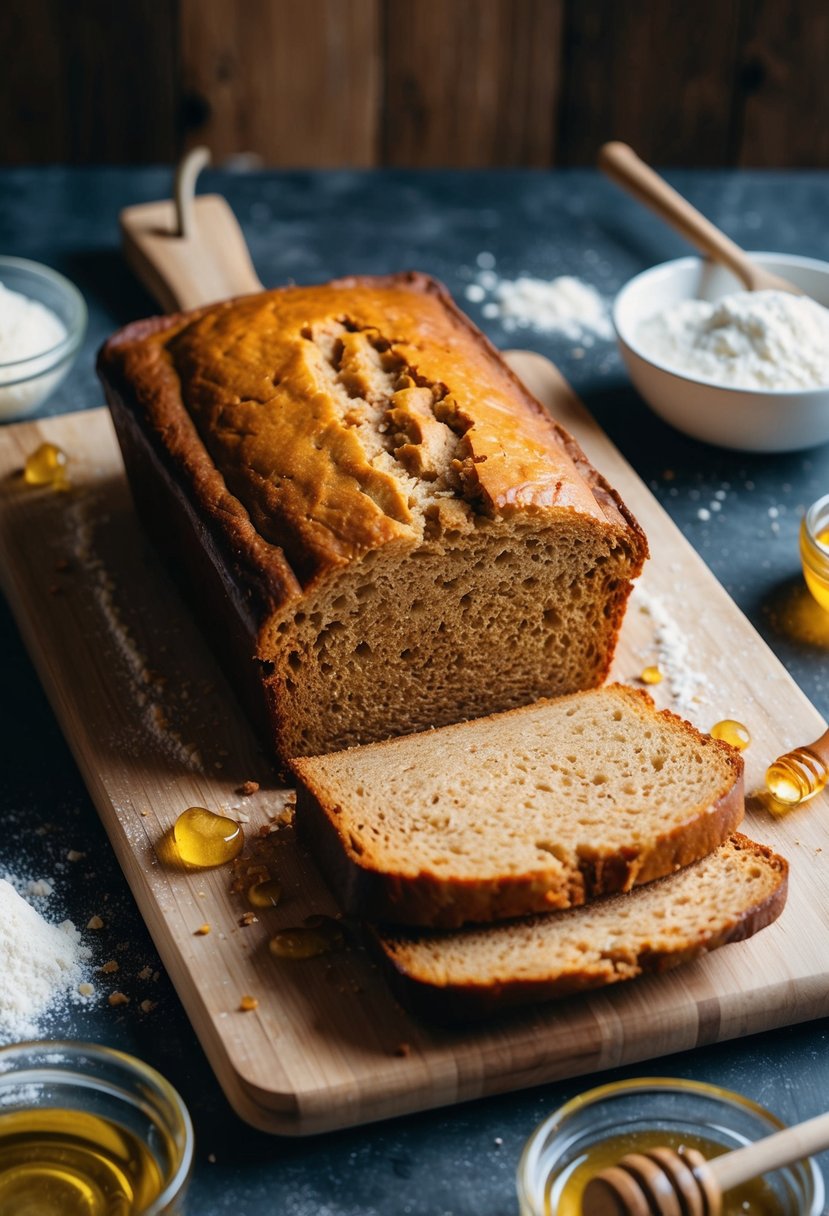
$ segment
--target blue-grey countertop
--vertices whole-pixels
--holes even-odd
[[[591,171],[440,172],[206,173],[201,186],[226,194],[244,228],[259,275],[267,285],[415,267],[438,275],[498,345],[527,345],[555,359],[605,428],[825,717],[829,711],[829,626],[800,599],[797,533],[802,508],[829,489],[829,447],[785,456],[750,456],[712,449],[675,433],[649,413],[630,388],[612,343],[589,346],[528,330],[509,335],[463,296],[483,254],[492,254],[501,277],[575,275],[609,295],[639,269],[686,251],[679,239]],[[195,1118],[198,1146],[189,1210],[201,1216],[289,1213],[293,1216],[372,1216],[383,1214],[502,1216],[515,1210],[514,1173],[522,1144],[536,1123],[560,1102],[599,1080],[642,1072],[699,1078],[744,1092],[791,1122],[829,1106],[829,1062],[825,1022],[811,1023],[618,1071],[313,1139],[281,1140],[252,1131],[236,1118],[221,1095],[169,982],[162,975],[147,994],[159,1003],[150,1015],[131,1005],[60,1012],[48,1022],[48,1036],[92,1039],[138,1054],[166,1074],[180,1088]],[[0,872],[58,877],[51,911],[83,921],[91,885],[107,901],[107,928],[98,953],[122,958],[130,973],[157,962],[154,949],[5,606],[0,603],[0,649],[4,687],[0,800]],[[45,169],[0,170],[0,252],[43,261],[72,277],[87,298],[91,324],[81,357],[45,412],[85,409],[103,401],[93,369],[94,350],[114,327],[155,310],[118,255],[117,212],[129,203],[169,196],[170,174],[166,169]],[[789,251],[829,259],[829,173],[687,172],[671,174],[673,182],[733,237],[748,248]],[[82,865],[65,862],[68,848],[86,853]],[[705,511],[719,490],[722,510]]]

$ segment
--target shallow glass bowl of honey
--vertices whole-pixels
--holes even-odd
[[[805,580],[811,593],[822,608],[829,611],[829,493],[819,499],[807,510],[801,523],[800,536],[800,552]]]
[[[187,1109],[178,1093],[160,1074],[132,1056],[90,1044],[57,1041],[23,1043],[0,1049],[0,1213],[30,1213],[45,1216],[173,1216],[181,1214],[193,1157],[193,1129]]]
[[[616,1164],[626,1153],[647,1151],[658,1146],[696,1148],[709,1158],[770,1135],[784,1126],[770,1112],[742,1095],[708,1084],[681,1079],[643,1078],[609,1084],[579,1095],[561,1107],[537,1128],[526,1144],[518,1169],[517,1182],[520,1216],[581,1216],[582,1193],[588,1179],[605,1167]],[[812,1159],[770,1173],[723,1195],[722,1216],[820,1216],[823,1210],[824,1186],[822,1174]]]

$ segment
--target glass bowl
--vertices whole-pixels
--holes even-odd
[[[800,535],[800,553],[805,580],[812,595],[822,608],[829,610],[829,495],[825,495],[812,504],[806,512],[801,524]]]
[[[729,1150],[774,1133],[784,1125],[773,1114],[743,1096],[712,1085],[682,1079],[644,1078],[613,1083],[589,1091],[567,1102],[537,1128],[528,1141],[518,1167],[517,1182],[520,1216],[580,1216],[581,1190],[589,1175],[610,1162],[602,1161],[577,1179],[576,1171],[602,1142],[657,1133],[656,1143],[678,1144],[684,1140],[703,1140]],[[823,1209],[824,1187],[822,1173],[811,1158],[764,1175],[764,1181],[783,1216],[820,1216]],[[622,1147],[615,1159],[636,1148],[635,1144],[629,1148]]]
[[[0,256],[0,282],[7,289],[23,295],[43,305],[58,317],[65,330],[65,335],[44,349],[18,359],[0,361],[0,420],[22,417],[36,410],[55,389],[70,369],[85,335],[87,320],[87,309],[81,293],[67,278],[48,267],[35,262],[14,257]]]
[[[194,1139],[189,1113],[177,1091],[156,1071],[132,1056],[92,1044],[43,1040],[0,1048],[0,1210],[17,1211],[21,1200],[41,1184],[42,1170],[33,1184],[23,1173],[21,1148],[11,1140],[22,1119],[30,1125],[33,1113],[70,1112],[69,1120],[55,1120],[38,1128],[42,1144],[57,1128],[64,1138],[69,1134],[85,1140],[87,1146],[102,1143],[92,1130],[105,1126],[125,1156],[127,1147],[133,1150],[128,1162],[136,1172],[151,1179],[147,1203],[137,1197],[131,1206],[114,1208],[134,1216],[175,1216],[181,1212],[192,1164]],[[65,1189],[45,1211],[65,1212],[73,1202],[85,1213],[110,1212],[110,1204],[87,1194],[84,1173],[78,1180],[64,1154],[57,1159],[53,1149],[49,1158],[60,1163],[52,1171]],[[10,1189],[13,1207],[4,1207],[4,1185]],[[138,1196],[142,1188],[135,1180],[133,1188]]]

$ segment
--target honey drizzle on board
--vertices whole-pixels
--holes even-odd
[[[712,737],[725,742],[741,751],[748,747],[751,742],[751,734],[747,727],[739,721],[732,719],[724,719],[714,724],[709,732]]]
[[[178,817],[173,828],[173,836],[181,861],[190,866],[201,868],[217,867],[232,861],[241,854],[245,841],[243,829],[236,821],[203,808],[194,806],[187,809]]]
[[[69,489],[67,473],[68,459],[66,453],[57,445],[46,442],[29,454],[25,461],[23,472],[24,479],[29,486],[50,486],[57,490]]]

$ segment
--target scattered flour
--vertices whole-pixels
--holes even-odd
[[[664,676],[672,698],[672,709],[678,714],[693,721],[701,704],[713,690],[710,680],[705,674],[695,669],[692,663],[687,640],[672,614],[659,599],[638,585],[634,591],[632,602],[636,604],[640,613],[649,617],[653,625],[655,642],[658,650],[658,665]]]
[[[799,390],[829,386],[829,311],[809,298],[772,290],[734,293],[714,303],[701,300],[686,300],[640,323],[636,335],[644,354],[675,370],[698,379],[733,387],[772,390]]]
[[[49,1009],[62,1000],[78,997],[78,986],[85,980],[84,965],[90,952],[81,942],[80,934],[70,920],[57,925],[49,922],[19,894],[12,883],[0,879],[0,1033],[0,1044],[39,1036],[39,1020]]]
[[[47,879],[24,879],[8,872],[0,872],[0,880],[3,880],[13,886],[16,892],[25,899],[46,899],[54,893],[53,883]]]
[[[597,339],[607,341],[613,337],[607,301],[590,285],[572,276],[561,276],[551,280],[521,276],[514,280],[502,279],[495,273],[493,256],[481,254],[478,258],[479,271],[474,281],[466,287],[465,294],[468,301],[482,304],[483,317],[500,320],[506,332],[529,328],[542,333],[557,333],[590,347]]]

